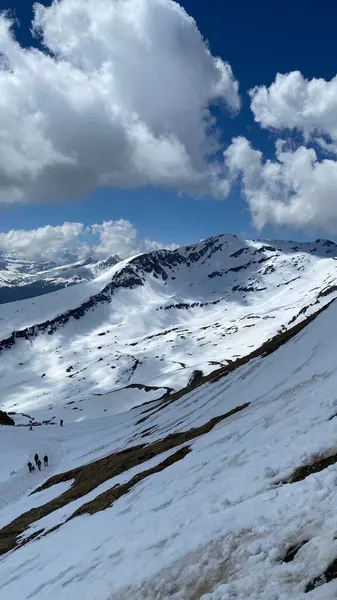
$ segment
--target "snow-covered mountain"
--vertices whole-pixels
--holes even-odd
[[[161,250],[122,261],[94,280],[41,297],[0,307],[0,378],[3,409],[11,413],[21,413],[45,420],[64,418],[69,422],[116,413],[184,387],[192,377],[208,373],[252,351],[278,332],[300,322],[337,295],[337,247],[334,243],[322,240],[309,244],[245,242],[231,235],[220,235],[197,244],[172,251]],[[14,387],[12,375],[13,368],[16,374]]]
[[[16,301],[42,295],[82,282],[90,281],[104,271],[114,265],[120,260],[118,256],[113,256],[101,261],[97,261],[90,257],[80,260],[76,260],[74,256],[69,252],[65,252],[64,259],[64,264],[59,265],[54,262],[48,262],[40,263],[35,261],[19,258],[12,254],[8,254],[0,253],[0,304]]]
[[[242,242],[229,236],[220,236],[192,247],[134,257],[94,281],[17,305],[13,316],[2,306],[1,336],[2,404],[6,409],[16,400],[18,413],[26,406],[36,418],[65,416],[65,426],[0,427],[0,591],[14,600],[69,600],[75,598],[109,600],[333,600],[337,594],[336,493],[337,471],[337,368],[336,246],[324,241],[297,247],[281,243]],[[152,394],[131,389],[99,396],[96,390],[128,383],[168,381],[177,388],[198,366],[203,372],[186,388],[129,411],[121,412]],[[30,475],[24,463],[36,453],[49,455],[49,465]],[[187,365],[175,370],[171,364],[177,359]],[[222,365],[209,364],[217,356]],[[14,324],[17,333],[7,335]]]

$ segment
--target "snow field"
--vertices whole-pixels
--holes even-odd
[[[143,408],[123,414],[70,425],[62,430],[51,426],[35,429],[41,443],[59,444],[64,458],[56,470],[64,470],[123,448],[129,443],[149,443],[174,431],[184,431],[197,426],[246,402],[251,402],[248,407],[218,424],[211,432],[191,442],[192,452],[166,469],[143,480],[106,510],[63,523],[74,507],[70,505],[31,525],[26,534],[63,522],[60,528],[12,552],[0,560],[0,591],[14,600],[36,599],[69,600],[79,596],[85,600],[144,600],[190,600],[197,598],[204,600],[264,600],[333,599],[337,590],[336,580],[305,594],[306,584],[322,572],[337,555],[336,485],[337,467],[333,465],[297,483],[283,483],[297,467],[310,461],[319,454],[337,452],[337,409],[335,351],[337,306],[333,305],[298,335],[270,356],[254,360],[216,383],[204,385],[161,410],[148,412],[146,421],[138,424]],[[288,546],[308,540],[290,563],[282,562]],[[14,431],[22,441],[22,452],[18,450],[17,466],[26,453],[28,431],[24,427]],[[3,508],[1,518],[7,522],[16,511],[16,502]],[[123,474],[121,481],[131,479],[135,469]],[[140,436],[146,428],[155,428],[145,439]],[[149,469],[150,461],[136,468],[137,472]],[[28,511],[35,496],[24,499]],[[3,428],[4,439],[11,434],[12,428]],[[152,460],[158,465],[166,456],[159,455]],[[99,492],[118,481],[104,483]]]

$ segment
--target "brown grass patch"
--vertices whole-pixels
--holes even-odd
[[[202,426],[171,434],[164,438],[150,444],[133,446],[67,472],[55,475],[50,478],[33,493],[45,490],[59,483],[74,480],[70,488],[58,497],[41,506],[33,508],[20,516],[0,530],[0,555],[4,554],[17,547],[26,544],[27,540],[20,541],[19,537],[30,525],[51,513],[84,496],[106,481],[173,448],[177,447],[211,431],[217,424],[249,406],[249,402],[233,409],[225,414],[215,417]],[[143,479],[154,473],[161,471],[182,458],[191,450],[185,446],[156,466],[138,474],[125,484],[113,486],[111,489],[79,508],[70,518],[85,513],[93,514],[98,511],[104,510]]]
[[[303,480],[310,475],[319,472],[336,463],[337,463],[337,454],[332,454],[334,455],[325,456],[314,459],[311,463],[297,467],[291,476],[285,481],[282,483],[295,483]]]
[[[96,497],[96,498],[83,505],[73,513],[68,520],[83,514],[93,514],[107,509],[119,498],[130,491],[135,485],[151,475],[162,471],[174,463],[183,459],[192,449],[188,446],[184,446],[157,465],[136,475],[128,482],[124,484],[117,485]]]

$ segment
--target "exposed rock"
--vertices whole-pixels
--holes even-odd
[[[14,426],[15,424],[14,420],[5,412],[0,410],[0,425],[3,425]]]

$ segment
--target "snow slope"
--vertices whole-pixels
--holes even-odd
[[[64,264],[58,264],[51,262],[39,263],[35,261],[22,259],[10,254],[0,253],[0,304],[31,298],[53,292],[68,286],[91,280],[115,264],[120,260],[118,256],[113,256],[101,261],[96,261],[91,258],[87,258],[80,260],[75,259],[68,250],[64,256]]]
[[[118,413],[185,386],[196,369],[205,374],[258,347],[278,331],[299,322],[337,295],[337,247],[334,243],[322,240],[309,244],[278,242],[243,241],[231,235],[222,235],[173,251],[159,251],[134,257],[119,263],[94,280],[41,297],[0,307],[0,407],[14,415],[17,423],[25,423],[29,420],[54,421],[63,417],[68,423]]]
[[[337,481],[337,375],[336,368],[337,302],[333,303],[291,339],[269,354],[252,359],[242,366],[175,399],[158,402],[118,415],[56,427],[37,427],[31,432],[26,428],[2,428],[0,437],[2,494],[1,528],[26,512],[30,521],[18,539],[22,546],[2,555],[0,562],[0,596],[17,600],[69,600],[74,598],[108,600],[333,600],[337,593],[337,580],[317,580],[337,557],[336,485]],[[150,448],[148,459],[131,466],[127,461],[118,474],[89,489],[90,478],[82,476],[81,496],[64,503],[64,499],[78,474],[70,472],[70,481],[50,480],[56,484],[28,497],[28,492],[52,474],[80,467],[91,470],[92,478],[101,473],[99,459],[105,456],[104,471],[120,463],[118,452],[128,447],[127,457]],[[36,449],[50,451],[50,470],[29,478],[23,464]],[[12,496],[11,477],[19,478],[22,497],[6,503],[6,489]],[[297,468],[314,463],[316,472],[301,471],[303,478],[292,477]],[[9,528],[0,532],[0,550],[11,535]],[[34,507],[48,508],[40,519],[38,512],[27,513]],[[9,473],[11,456],[16,473]],[[80,515],[68,520],[77,509]],[[57,496],[59,504],[50,505]],[[180,438],[171,434],[183,432]]]

